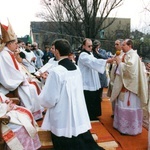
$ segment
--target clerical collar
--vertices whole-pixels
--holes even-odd
[[[25,49],[26,52],[32,52],[28,49]]]
[[[70,71],[75,70],[77,69],[74,63],[67,58],[63,58],[65,59],[61,59],[58,63],[58,64],[63,66],[64,67],[68,70]]]
[[[92,54],[88,51],[84,49],[81,51],[81,53],[84,52],[88,53],[90,55]]]

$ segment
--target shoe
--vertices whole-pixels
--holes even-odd
[[[111,115],[111,118],[114,118],[114,115]]]
[[[123,136],[128,136],[128,134],[123,133],[119,133]]]

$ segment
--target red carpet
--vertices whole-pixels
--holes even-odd
[[[112,113],[111,104],[107,97],[106,98],[106,94],[104,92],[104,97],[102,103],[102,116],[100,118],[101,122],[104,126],[114,138],[117,143],[119,144],[119,148],[116,149],[119,150],[147,150],[148,148],[148,132],[143,126],[143,130],[141,134],[134,136],[128,136],[122,135],[116,130],[112,127],[113,121],[114,120],[110,117]]]

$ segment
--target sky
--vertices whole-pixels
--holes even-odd
[[[6,25],[8,24],[7,20],[8,18],[15,32],[18,37],[23,37],[28,34],[30,33],[30,22],[33,21],[42,21],[41,19],[36,17],[35,14],[41,10],[40,0],[0,0],[1,1],[0,6],[1,4],[0,13],[0,22]],[[131,18],[131,30],[139,30],[145,33],[149,32],[150,34],[150,12],[144,10],[144,7],[148,6],[150,10],[150,0],[124,0],[124,1],[123,5],[118,8],[109,16],[112,17],[117,10],[117,16],[115,17],[124,18]]]
[[[136,29],[141,31],[145,33],[149,32],[150,34],[150,0],[125,0],[122,6],[117,9],[117,17],[126,18],[131,18],[131,28],[132,30],[136,30]],[[149,8],[149,12],[144,9],[145,8],[147,8],[145,7]]]
[[[41,9],[40,6],[40,0],[0,0],[0,22],[3,24],[7,25],[8,23],[7,19],[9,19],[9,21],[11,24],[14,31],[18,37],[22,37],[30,33],[30,22],[33,21],[40,21],[41,19],[35,17],[35,14]]]

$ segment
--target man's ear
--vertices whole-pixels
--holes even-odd
[[[56,48],[55,51],[55,56],[58,61],[60,58],[60,54],[58,50]]]
[[[55,49],[55,55],[56,53],[59,57],[60,55],[59,50]]]

